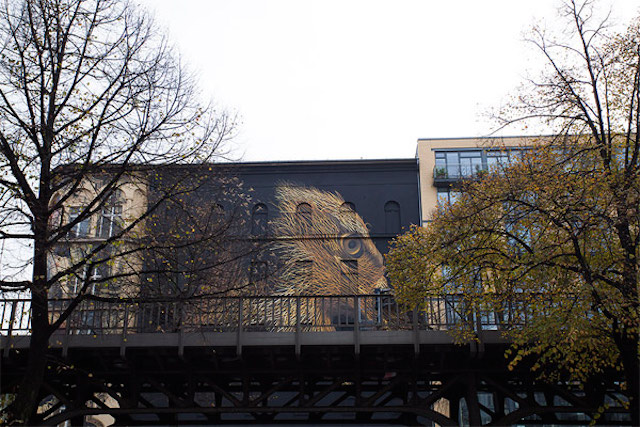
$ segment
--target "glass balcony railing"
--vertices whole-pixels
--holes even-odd
[[[485,166],[480,164],[449,164],[446,166],[435,166],[433,172],[434,181],[453,181],[465,178],[470,178],[475,177],[483,173],[487,170]]]

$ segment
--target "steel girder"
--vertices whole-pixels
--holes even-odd
[[[119,425],[208,425],[242,423],[375,423],[415,425],[486,425],[537,424],[580,425],[590,422],[592,414],[607,403],[610,407],[599,421],[610,424],[630,425],[628,413],[615,403],[617,397],[608,383],[596,380],[582,387],[564,382],[549,384],[538,382],[526,368],[510,371],[505,366],[502,346],[488,346],[481,354],[461,346],[441,345],[423,349],[417,356],[412,346],[363,346],[358,356],[351,346],[303,347],[299,355],[290,347],[246,347],[240,357],[233,348],[185,348],[182,357],[171,347],[129,349],[124,359],[117,348],[71,349],[65,357],[53,351],[49,371],[42,393],[43,403],[40,420],[43,424],[57,424],[69,419],[74,424],[82,423],[83,417],[110,414]],[[19,378],[26,359],[24,351],[10,353],[4,362],[2,391],[6,393]]]

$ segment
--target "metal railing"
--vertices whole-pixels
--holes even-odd
[[[74,335],[89,334],[96,335],[176,332],[216,332],[253,331],[280,332],[302,331],[307,332],[323,332],[353,330],[383,330],[394,331],[418,329],[423,330],[449,330],[464,321],[476,330],[504,330],[525,322],[521,305],[515,302],[507,304],[499,311],[467,310],[462,296],[430,297],[424,300],[419,309],[413,309],[399,305],[392,295],[377,295],[323,296],[263,296],[203,297],[184,300],[124,300],[116,302],[93,300],[83,300],[63,323],[57,332]],[[29,299],[9,299],[0,301],[1,322],[0,335],[9,336],[29,335],[31,326]],[[72,300],[61,299],[49,301],[49,322],[56,322]]]

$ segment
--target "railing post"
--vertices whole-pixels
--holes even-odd
[[[243,321],[243,297],[238,297],[238,303],[239,307],[238,308],[237,331],[236,330],[237,335],[236,340],[237,338],[236,352],[238,357],[242,357],[242,343]]]
[[[301,353],[301,344],[300,340],[301,324],[301,296],[296,296],[296,316],[295,339],[295,353],[297,358],[299,358]]]
[[[182,359],[184,355],[183,328],[184,330],[184,302],[181,300],[179,303],[179,312],[178,335],[178,356]]]
[[[120,356],[121,358],[125,358],[126,350],[126,346],[128,330],[129,310],[129,304],[125,303],[124,317],[124,321],[122,335],[120,350]]]
[[[419,321],[418,312],[419,306],[417,303],[414,307],[412,314],[412,323],[413,336],[414,354],[417,355],[420,353],[419,329]]]
[[[476,304],[474,308],[474,309],[476,329],[476,332],[478,340],[478,344],[477,349],[479,353],[483,353],[484,351],[483,332],[481,318],[481,312],[478,306]]]
[[[360,353],[360,300],[357,294],[354,298],[354,347],[355,355],[358,357]]]
[[[74,309],[68,316],[66,320],[66,324],[65,335],[62,350],[62,357],[66,358],[68,354],[68,350],[71,333],[71,325],[73,316],[77,314],[77,306],[75,311]],[[64,311],[61,305],[60,310],[61,314]],[[80,302],[78,306],[79,308],[84,302]]]

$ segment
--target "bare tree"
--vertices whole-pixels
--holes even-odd
[[[9,412],[13,422],[29,424],[35,416],[46,366],[48,339],[83,299],[99,294],[96,285],[118,282],[122,292],[124,282],[132,286],[139,283],[142,271],[152,272],[148,249],[167,252],[179,241],[185,250],[208,242],[214,245],[227,235],[234,216],[216,217],[202,205],[191,224],[186,241],[174,232],[173,239],[151,239],[147,236],[154,218],[170,203],[183,206],[190,193],[206,185],[233,189],[234,180],[218,177],[204,169],[198,178],[165,180],[174,165],[207,164],[226,154],[223,150],[233,133],[234,118],[199,102],[192,77],[184,69],[172,48],[147,15],[123,0],[3,0],[0,22],[0,239],[29,242],[34,252],[28,262],[33,274],[26,280],[0,276],[1,291],[29,291],[32,328],[28,367]],[[49,293],[64,287],[73,300],[57,319],[49,318]],[[202,270],[215,267],[206,263],[199,266]],[[94,274],[107,266],[110,273]],[[121,200],[138,200],[128,206]],[[231,261],[217,258],[217,265]],[[137,260],[127,267],[122,263]],[[72,281],[76,288],[69,292]]]

